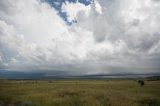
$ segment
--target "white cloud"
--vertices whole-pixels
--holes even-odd
[[[98,1],[96,0],[94,1],[95,5],[95,10],[100,14],[102,14],[102,8]]]
[[[91,8],[90,5],[86,6],[83,4],[78,2],[74,3],[70,2],[72,3],[66,2],[62,5],[62,10],[64,13],[65,11],[68,17],[67,18],[69,22],[72,22],[74,20],[78,20],[76,19],[78,14],[81,12],[82,12],[86,15],[84,16],[88,16]]]
[[[70,26],[66,25],[55,9],[49,6],[49,4],[36,0],[17,0],[17,2],[8,0],[1,0],[0,3],[0,69],[8,69],[31,70],[72,70],[84,73],[111,72],[116,72],[119,70],[117,69],[134,72],[135,68],[137,72],[140,70],[148,72],[155,69],[159,69],[160,57],[159,52],[160,54],[160,19],[160,2],[153,0],[141,0],[107,1],[101,0],[93,2],[91,5],[86,6],[78,2],[76,3],[72,3],[66,2],[62,7],[62,11],[66,12],[68,16],[68,21],[77,20],[78,23]]]

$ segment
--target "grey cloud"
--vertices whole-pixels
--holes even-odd
[[[0,8],[1,12],[7,13],[8,14],[12,14],[11,10],[15,8],[12,8],[15,6],[9,1],[2,0],[0,3]],[[8,5],[9,5],[9,6],[8,7]]]

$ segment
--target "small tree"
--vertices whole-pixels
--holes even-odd
[[[142,80],[138,80],[138,83],[141,87],[144,86],[145,82]]]

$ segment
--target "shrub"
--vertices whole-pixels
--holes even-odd
[[[144,86],[145,82],[142,80],[138,80],[138,83],[141,87]]]

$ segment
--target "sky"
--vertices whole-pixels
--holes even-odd
[[[102,73],[106,74],[115,73],[145,73],[160,72],[160,0],[88,0],[0,0],[0,70],[14,70],[22,72],[26,72],[30,71],[35,72],[46,72],[50,73],[59,71],[60,72],[75,74],[95,74]]]

